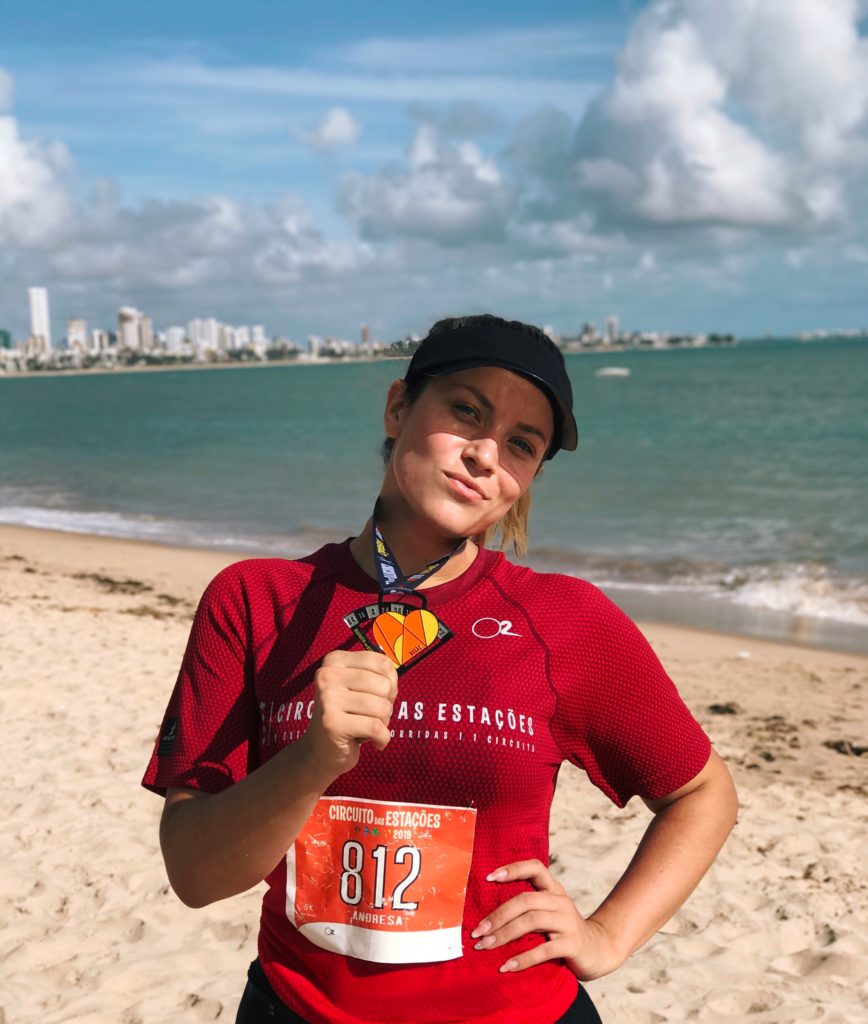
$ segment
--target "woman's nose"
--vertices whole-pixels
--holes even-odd
[[[480,469],[486,471],[493,471],[497,464],[498,452],[497,442],[494,438],[482,436],[467,441],[464,450],[464,458]]]

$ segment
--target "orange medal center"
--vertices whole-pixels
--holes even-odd
[[[426,609],[415,609],[405,616],[397,611],[382,612],[374,621],[373,630],[374,637],[381,650],[394,661],[397,666],[407,663],[432,644],[437,637],[439,625],[437,617]]]

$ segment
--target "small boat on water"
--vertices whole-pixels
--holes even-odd
[[[601,367],[594,371],[594,377],[628,377],[631,372],[629,368],[617,366],[611,366],[609,367]]]

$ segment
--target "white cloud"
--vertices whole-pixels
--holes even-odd
[[[505,33],[449,40],[375,41],[331,52],[334,67],[263,68],[209,65],[194,59],[125,66],[118,85],[155,103],[181,97],[192,127],[203,109],[225,109],[253,134],[273,134],[270,153],[286,153],[286,97],[313,99],[316,111],[298,136],[320,153],[349,147],[359,139],[360,125],[349,111],[364,99],[392,105],[364,118],[378,126],[377,153],[395,153],[383,127],[405,105],[412,127],[404,157],[369,172],[372,151],[347,153],[358,169],[342,177],[336,201],[349,224],[326,233],[299,196],[262,204],[216,194],[181,201],[125,201],[115,182],[78,182],[65,147],[27,138],[10,112],[13,80],[0,71],[0,300],[24,301],[26,284],[45,281],[61,297],[98,296],[104,324],[122,302],[146,307],[164,324],[202,310],[229,320],[259,314],[277,328],[305,316],[308,329],[324,331],[371,318],[371,305],[382,304],[382,321],[403,332],[461,308],[490,308],[567,327],[617,308],[623,321],[661,327],[661,302],[702,328],[712,316],[720,327],[764,304],[768,317],[795,316],[826,283],[864,291],[866,209],[859,198],[866,153],[866,41],[858,35],[856,0],[650,0],[635,19],[610,84],[586,113],[581,32],[561,41],[537,32],[523,55],[519,36]],[[246,108],[269,110],[247,125]],[[511,49],[501,52],[481,44],[498,39]],[[261,165],[267,144],[250,145]],[[780,300],[797,277],[799,290]]]
[[[469,100],[454,100],[444,105],[438,106],[417,102],[409,104],[407,112],[412,119],[420,123],[433,126],[442,138],[472,139],[491,134],[504,126],[502,118],[491,110]]]
[[[640,272],[648,274],[653,273],[658,269],[656,256],[653,251],[647,250],[641,254],[637,268]]]
[[[548,104],[519,121],[514,127],[507,153],[518,171],[529,176],[556,181],[563,178],[572,158],[571,154],[576,125],[562,110]]]
[[[327,239],[316,226],[310,212],[300,200],[292,197],[285,198],[266,207],[264,213],[271,230],[263,244],[257,247],[253,257],[253,269],[258,279],[268,284],[292,284],[312,276],[323,279],[342,275],[358,269],[368,262],[370,253],[366,245],[353,239],[344,241]]]
[[[63,177],[71,168],[71,158],[65,146],[57,142],[46,144],[21,138],[17,121],[12,115],[2,115],[0,119],[0,244],[37,248],[50,245],[62,236],[72,214],[72,206]]]
[[[865,128],[868,111],[868,41],[859,36],[857,0],[733,0],[723,6],[713,0],[656,0],[637,18],[618,60],[615,80],[587,114],[578,137],[576,167],[581,185],[595,195],[603,215],[616,220],[634,219],[655,224],[727,224],[739,226],[803,228],[833,223],[846,212],[845,191],[850,166],[866,156]]]
[[[361,126],[344,107],[334,107],[327,112],[313,131],[307,132],[292,131],[312,149],[317,152],[330,152],[342,148],[350,146],[356,142],[361,132]]]
[[[534,107],[550,101],[570,110],[583,107],[598,88],[595,82],[559,75],[535,73],[520,75],[507,73],[500,61],[495,68],[468,72],[466,68],[451,74],[354,70],[341,67],[324,69],[316,67],[289,68],[261,66],[213,66],[198,60],[178,58],[127,64],[117,69],[112,77],[120,90],[150,88],[158,91],[169,90],[177,94],[225,93],[236,101],[242,95],[329,99],[340,101],[380,101],[390,103],[463,101],[470,99],[504,108],[510,106]],[[110,77],[108,68],[101,77]]]
[[[21,137],[17,120],[11,114],[0,116],[0,240],[12,258],[4,284],[9,287],[20,273],[17,288],[21,293],[38,265],[38,276],[61,286],[102,285],[128,297],[144,292],[249,287],[257,284],[294,281],[313,275],[320,279],[344,273],[362,264],[367,247],[354,240],[331,243],[313,226],[309,212],[299,200],[287,198],[264,206],[241,203],[225,195],[204,196],[190,201],[149,199],[135,207],[124,206],[118,184],[104,178],[94,182],[86,199],[77,199],[70,176],[72,161],[67,148],[58,142],[45,143]],[[355,125],[341,116],[345,111],[331,111],[318,128],[320,141],[333,144],[352,135]],[[7,74],[0,84],[11,96],[11,80]],[[41,264],[26,255],[41,250]]]
[[[10,113],[0,114],[0,244],[25,248],[37,248],[51,244],[62,232],[70,217],[71,205],[62,177],[71,168],[71,157],[65,146],[57,142],[46,144],[21,138],[17,119]],[[0,111],[11,110],[13,79],[9,73],[0,67]]]
[[[340,275],[356,270],[364,258],[364,249],[353,242],[327,240],[320,237],[307,237],[303,239],[273,239],[255,252],[253,266],[260,279],[267,284],[296,284],[312,274],[320,280],[325,275]]]
[[[332,48],[323,55],[337,63],[371,71],[384,72],[444,73],[453,72],[464,74],[469,67],[500,73],[507,66],[525,71],[530,67],[550,68],[557,62],[581,63],[592,57],[608,57],[616,50],[617,36],[610,26],[603,24],[588,26],[567,23],[542,27],[527,26],[521,29],[472,32],[454,36],[411,38],[370,38]]]
[[[514,251],[530,258],[573,257],[581,262],[592,263],[603,257],[616,255],[625,249],[623,241],[613,236],[603,234],[595,230],[592,218],[586,212],[571,218],[515,220],[509,224],[509,232]]]
[[[342,181],[339,200],[340,208],[357,226],[363,238],[376,239],[398,236],[425,239],[448,245],[478,241],[493,241],[502,237],[509,205],[509,190],[497,165],[472,141],[445,142],[431,124],[424,124],[417,131],[407,151],[408,168],[388,168],[374,175],[348,174]]]
[[[859,20],[866,8],[857,0],[768,0],[759,4],[742,1],[724,6],[707,0],[695,0],[684,7],[702,38],[710,58],[731,83],[733,98],[751,113],[776,124],[782,131],[791,133],[804,153],[812,159],[838,161],[864,124],[868,105],[868,42],[859,32]]]
[[[54,260],[55,269],[65,276],[107,275],[143,286],[174,288],[225,283],[230,287],[243,287],[245,281],[283,282],[301,279],[308,273],[323,275],[340,274],[358,265],[365,247],[356,241],[330,243],[314,225],[309,212],[301,201],[290,196],[264,206],[246,205],[219,194],[187,202],[150,201],[136,210],[116,208],[113,219],[106,220],[85,244],[67,246]],[[82,223],[86,223],[86,211],[82,211]]]

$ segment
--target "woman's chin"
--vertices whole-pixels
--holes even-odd
[[[433,533],[452,538],[468,538],[483,532],[490,524],[489,517],[471,516],[462,508],[451,503],[428,510],[422,510],[421,518]]]

